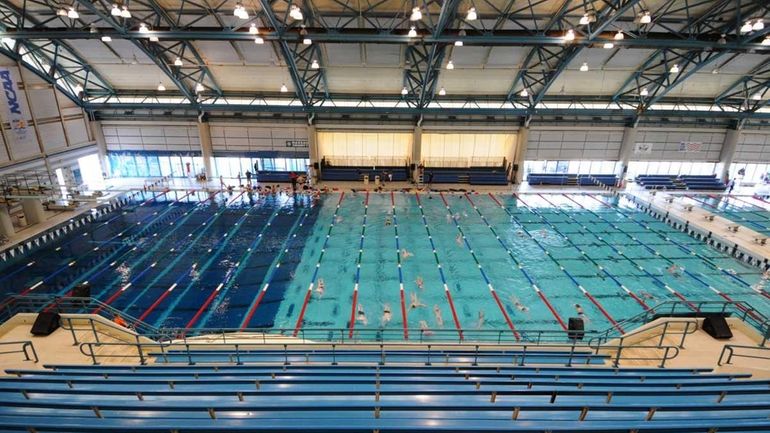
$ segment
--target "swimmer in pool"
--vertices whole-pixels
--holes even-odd
[[[452,220],[452,218],[451,214],[446,214],[446,220],[447,224],[451,224]]]
[[[343,221],[343,217],[341,216],[336,216],[335,219],[335,223],[338,224],[342,222]]]
[[[546,238],[548,235],[548,233],[546,229],[541,229],[539,233],[542,238]]]
[[[478,314],[478,318],[476,326],[477,329],[479,329],[483,327],[485,320],[485,315],[483,311],[484,310],[479,310]]]
[[[415,309],[419,307],[425,307],[425,304],[421,303],[417,296],[418,295],[414,292],[410,294],[410,309]]]
[[[725,269],[725,273],[726,272],[731,275],[737,275],[737,273],[734,269],[730,268],[727,268],[729,269]]]
[[[669,266],[667,270],[673,277],[678,278],[681,276],[680,271],[683,269],[674,263],[672,263],[670,267]]]
[[[420,320],[419,322],[419,326],[421,331],[424,336],[431,336],[435,333],[434,332],[430,330],[428,323],[424,320]]]
[[[357,311],[356,320],[361,323],[363,324],[361,325],[367,326],[368,324],[368,320],[364,311],[362,304],[358,304]]]
[[[458,245],[458,246],[462,247],[463,243],[462,235],[460,234],[458,234],[455,239],[455,240]]]
[[[419,289],[424,289],[424,281],[422,277],[421,276],[417,276],[416,281],[415,279],[416,284]]]
[[[515,307],[520,311],[525,313],[529,311],[529,308],[520,302],[520,300],[516,297],[511,295],[511,299]]]
[[[392,317],[391,309],[389,304],[384,304],[383,308],[383,312],[381,320],[381,326],[385,326],[391,321]]]
[[[436,323],[438,327],[443,327],[444,325],[442,314],[440,309],[438,305],[434,305],[433,310]]]
[[[410,252],[405,248],[401,250],[401,256],[402,260],[405,260],[413,256],[413,253]]]
[[[650,300],[654,300],[655,298],[652,294],[644,290],[640,290],[640,292],[639,292],[644,299]]]
[[[392,224],[392,219],[389,217],[388,216],[385,220],[385,226],[391,226]]]
[[[325,284],[323,279],[319,277],[316,287],[315,291],[318,298],[322,298],[325,291]]]
[[[516,235],[523,238],[524,234],[523,230],[520,229],[516,231]]]

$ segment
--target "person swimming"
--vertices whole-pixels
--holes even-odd
[[[338,216],[335,217],[335,223],[338,224],[342,222],[343,221],[343,217],[338,215]]]
[[[674,263],[672,263],[667,269],[668,273],[670,274],[676,278],[679,278],[681,275],[681,270],[683,270],[683,268],[679,266],[678,266]]]
[[[479,310],[477,318],[477,321],[476,328],[479,329],[483,327],[485,322],[485,315],[483,310]]]
[[[528,312],[530,308],[521,303],[519,299],[515,296],[511,296],[511,299],[514,305],[519,311],[524,312]]]
[[[386,326],[392,319],[392,315],[390,307],[390,305],[386,303],[383,307],[383,312],[381,320],[381,326]]]
[[[357,308],[357,312],[356,319],[359,322],[363,324],[361,325],[367,326],[368,324],[368,320],[367,318],[362,304],[358,304]]]
[[[544,228],[539,231],[541,238],[547,238],[548,236],[548,231]]]
[[[410,309],[415,309],[419,307],[425,307],[425,303],[424,305],[418,298],[416,293],[412,292],[410,295]]]
[[[458,245],[462,247],[463,243],[463,239],[461,234],[458,234],[455,239],[455,240]]]
[[[391,226],[392,224],[392,219],[390,217],[386,217],[385,222],[385,226]]]
[[[325,291],[325,284],[323,279],[319,277],[316,287],[315,291],[318,298],[322,298]]]
[[[424,281],[422,277],[421,276],[417,276],[416,281],[415,279],[416,284],[419,289],[424,289]]]
[[[588,321],[588,318],[585,313],[583,307],[579,304],[575,303],[577,304],[574,304],[576,311],[577,315],[586,322]]]
[[[442,314],[440,309],[438,305],[436,303],[433,308],[434,316],[438,327],[443,327],[444,325]]]
[[[427,336],[432,336],[434,333],[430,328],[428,324],[425,320],[420,320],[419,323],[419,327],[422,332],[422,335]]]
[[[516,235],[520,237],[523,237],[525,233],[523,232],[524,231],[520,229],[516,231]]]
[[[452,222],[452,218],[451,214],[446,214],[446,220],[447,224],[451,224]]]
[[[655,299],[654,295],[653,295],[645,290],[640,290],[640,292],[639,292],[643,298],[649,300],[653,300]]]
[[[403,248],[401,251],[401,256],[402,260],[405,260],[413,256],[413,253],[409,252],[407,249]]]

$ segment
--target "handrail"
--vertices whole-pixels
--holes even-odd
[[[39,359],[36,351],[32,342],[28,340],[24,340],[20,341],[16,341],[0,342],[1,346],[21,344],[21,348],[18,350],[12,350],[4,351],[0,352],[0,355],[3,355],[17,353],[23,353],[26,361],[34,360],[34,363],[38,363]],[[32,357],[29,356],[31,352]]]
[[[671,318],[660,323],[624,334],[618,337],[621,345],[626,340],[632,337],[648,333],[658,328],[663,328],[660,334],[650,335],[644,340],[660,337],[659,344],[662,344],[666,337],[670,335],[681,335],[681,339],[678,345],[679,348],[683,348],[686,336],[695,333],[698,329],[699,324],[697,318]],[[589,346],[605,343],[609,341],[605,335],[593,337],[587,341]],[[678,324],[683,322],[685,325],[683,330],[669,329],[672,324]]]
[[[590,351],[583,350],[592,348],[575,343],[569,344],[551,344],[547,345],[523,343],[500,344],[486,344],[450,343],[448,344],[427,344],[424,349],[427,357],[425,362],[428,366],[434,361],[448,356],[445,352],[453,349],[472,350],[474,358],[472,365],[478,365],[478,358],[488,348],[496,350],[514,350],[519,352],[511,355],[511,365],[525,365],[527,356],[543,356],[543,349],[561,350],[565,352],[554,352],[554,356],[567,357],[566,365],[570,366],[583,359],[588,362],[602,351],[610,355],[613,366],[618,367],[621,361],[660,361],[659,367],[665,367],[666,362],[678,356],[679,348],[675,346],[653,345],[634,345],[630,346],[614,345],[599,346]],[[196,364],[193,359],[196,349],[221,350],[228,355],[229,364],[243,365],[242,357],[251,349],[264,350],[266,345],[250,343],[199,343],[183,342],[171,343],[138,341],[136,342],[83,342],[79,347],[81,353],[91,359],[94,365],[99,365],[100,358],[138,358],[140,364],[145,365],[153,351],[161,353],[155,360],[168,361],[169,352],[174,351],[173,355],[186,356],[190,365]],[[332,358],[331,365],[337,365],[336,356],[339,345],[347,356],[371,356],[371,354],[355,350],[347,350],[345,346],[352,346],[360,349],[367,344],[311,343],[276,343],[267,345],[283,349],[284,365],[291,365],[289,358],[289,348],[301,348],[305,351],[309,346],[316,350],[330,350]],[[387,358],[405,349],[403,343],[378,343],[368,345],[379,349],[379,365],[387,365]],[[134,348],[136,353],[105,354],[97,353],[100,348],[119,346]],[[628,351],[623,355],[624,349],[650,349],[663,351],[659,356],[628,355]],[[537,351],[537,355],[531,355],[532,350]],[[308,359],[313,353],[305,353]]]
[[[727,364],[731,364],[734,357],[739,358],[743,358],[758,359],[770,361],[770,347],[758,346],[736,345],[728,344],[723,347],[717,365],[722,366]],[[736,354],[736,349],[759,351],[766,356],[761,356],[742,354]],[[727,353],[727,360],[723,359]]]

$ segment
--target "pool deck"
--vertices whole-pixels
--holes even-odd
[[[626,192],[634,196],[642,203],[648,204],[653,210],[677,219],[705,233],[710,233],[713,238],[720,240],[722,244],[733,248],[737,246],[737,251],[746,253],[765,264],[770,263],[770,241],[763,246],[755,240],[767,239],[767,236],[729,219],[722,217],[703,208],[698,203],[686,198],[683,193],[663,193],[659,192],[655,194],[644,190],[631,190]],[[731,231],[729,227],[738,225],[737,231]]]

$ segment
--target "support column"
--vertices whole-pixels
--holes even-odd
[[[0,206],[0,235],[2,235],[9,239],[15,234],[15,230],[12,223],[12,219],[11,219],[8,206],[2,205],[4,206]]]
[[[90,121],[88,122],[97,147],[98,157],[104,177],[107,178],[111,176],[109,163],[107,157],[107,151],[106,140],[103,131],[101,121]]]
[[[514,167],[511,178],[511,181],[517,184],[521,184],[524,176],[524,169],[523,165],[527,150],[528,144],[529,126],[524,126],[519,129],[517,134],[515,150],[512,160]]]
[[[628,126],[624,128],[624,130],[618,157],[618,162],[616,166],[616,174],[621,184],[627,171],[631,156],[634,150],[636,142],[638,130],[637,128]]]
[[[719,159],[719,164],[717,170],[719,178],[727,183],[732,175],[729,171],[731,165],[735,154],[740,137],[741,130],[737,129],[728,129],[726,132]]]
[[[198,121],[198,127],[199,135],[202,157],[206,176],[208,180],[211,180],[214,173],[212,168],[213,166],[213,149],[211,137],[210,126],[208,121]]]
[[[311,174],[315,184],[321,176],[322,167],[321,164],[321,158],[317,142],[317,133],[315,125],[307,125],[307,134],[308,146],[310,165],[312,169]]]
[[[28,224],[36,224],[45,221],[46,219],[42,203],[40,199],[32,198],[26,198],[21,200],[22,208]]]
[[[415,183],[419,182],[420,170],[419,168],[421,164],[422,158],[421,146],[422,140],[422,127],[415,127],[413,131],[412,149],[411,156],[411,163],[414,164],[414,168],[412,171],[412,179]]]

